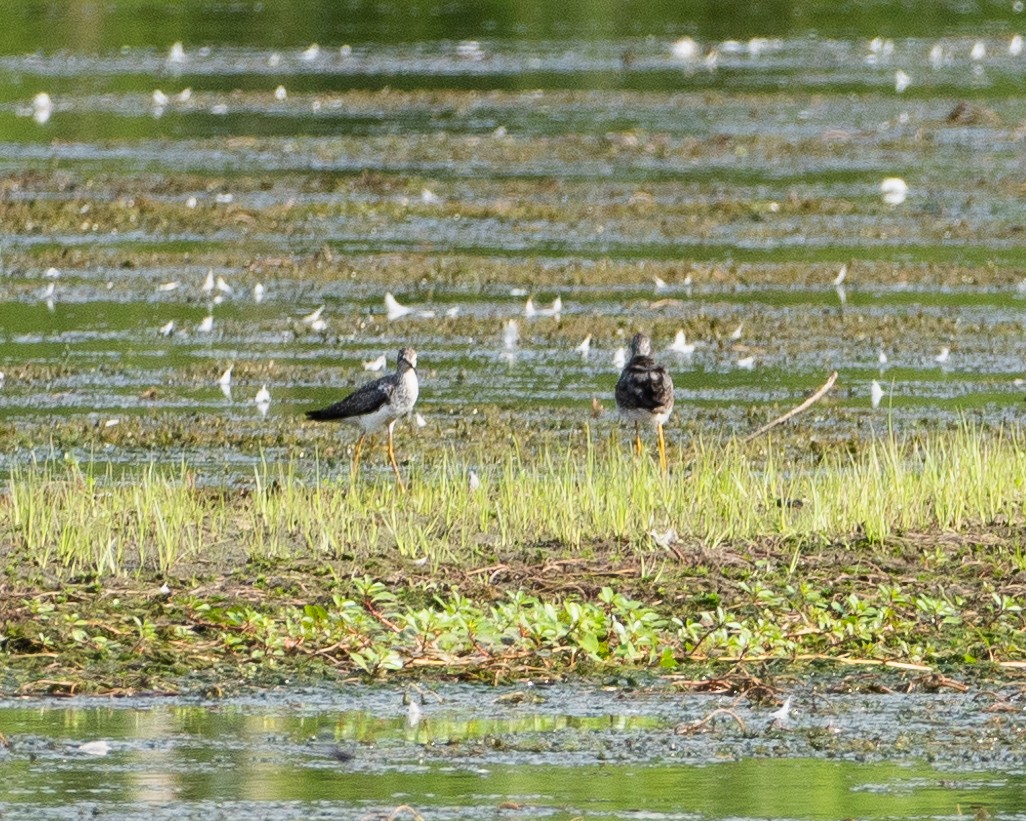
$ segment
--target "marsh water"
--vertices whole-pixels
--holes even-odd
[[[707,429],[742,433],[840,371],[830,407],[806,421],[813,434],[843,438],[882,429],[1019,422],[1024,396],[1023,144],[1026,110],[1022,3],[767,3],[735,12],[714,4],[372,3],[54,3],[30,0],[7,10],[0,37],[0,417],[6,429],[2,465],[76,452],[121,464],[185,460],[213,484],[247,474],[260,459],[294,452],[301,413],[374,374],[363,365],[410,343],[421,351],[423,437],[440,436],[485,408],[533,426],[578,424],[611,395],[617,351],[636,327],[652,328],[679,389],[671,439]],[[380,818],[406,803],[431,818],[889,818],[1026,817],[1021,758],[1014,724],[995,729],[969,697],[830,697],[835,720],[798,710],[792,729],[769,729],[765,714],[745,715],[755,734],[717,723],[713,733],[679,737],[672,729],[722,704],[667,696],[634,698],[581,687],[550,692],[542,705],[504,706],[497,691],[447,688],[413,727],[396,691],[278,692],[242,701],[9,702],[0,707],[0,729],[13,746],[0,756],[0,810],[5,818]],[[384,311],[386,290],[413,311],[391,321]],[[901,202],[882,201],[885,178],[908,185]],[[678,329],[694,350],[666,351]],[[110,748],[96,757],[77,747],[100,739]],[[252,401],[267,386],[269,406]]]
[[[1022,57],[1015,39],[1022,16],[1006,3],[980,7],[869,3],[847,16],[823,4],[779,3],[757,15],[633,9],[624,17],[594,2],[566,20],[529,3],[519,13],[499,4],[305,4],[302,15],[276,3],[154,5],[26,2],[13,11],[0,56],[0,171],[3,175],[0,419],[35,434],[4,461],[51,455],[75,444],[51,440],[53,418],[110,431],[104,458],[185,460],[217,475],[246,472],[277,445],[270,435],[262,452],[206,441],[162,442],[155,432],[179,420],[214,419],[245,436],[293,430],[300,413],[372,375],[363,366],[411,342],[421,351],[425,437],[488,406],[532,423],[574,424],[589,417],[592,398],[608,400],[618,370],[613,358],[635,327],[652,330],[661,351],[681,329],[694,350],[665,353],[682,399],[672,424],[678,437],[708,428],[735,434],[795,403],[837,369],[834,413],[810,419],[838,439],[890,425],[949,424],[966,416],[992,423],[1019,419],[1023,396],[1021,231]],[[909,189],[899,205],[881,202],[881,182],[902,177]],[[413,310],[394,322],[385,318],[385,291]],[[264,385],[272,396],[264,416],[252,400]],[[557,318],[543,314],[557,296],[564,306]],[[223,391],[217,380],[231,366],[234,381]],[[528,297],[543,313],[525,316]]]
[[[515,818],[767,819],[1026,817],[1026,778],[1022,748],[1003,748],[1022,734],[1021,705],[1016,695],[979,692],[906,695],[794,692],[787,718],[734,698],[676,694],[664,686],[651,690],[558,685],[515,689],[452,685],[408,691],[415,713],[394,688],[352,687],[333,690],[286,688],[247,698],[220,700],[72,700],[66,703],[8,702],[0,705],[0,722],[10,746],[0,759],[7,776],[0,788],[0,811],[9,819],[120,818],[181,818],[356,819],[421,816],[440,819]],[[1016,699],[1018,718],[999,711],[1007,695]],[[731,711],[691,731],[717,708]]]

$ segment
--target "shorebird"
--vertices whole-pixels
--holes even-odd
[[[621,374],[615,389],[615,396],[621,419],[635,424],[635,446],[639,456],[642,451],[640,428],[642,422],[656,426],[661,468],[665,473],[668,469],[663,428],[673,409],[674,393],[672,380],[668,372],[651,358],[651,342],[645,334],[637,333],[631,340],[630,352],[631,356]]]
[[[417,356],[414,349],[405,346],[398,352],[397,367],[395,372],[365,384],[343,399],[323,409],[307,412],[307,418],[316,421],[348,421],[358,425],[363,430],[354,447],[353,468],[354,475],[358,467],[362,443],[367,435],[387,425],[387,448],[389,460],[400,488],[405,489],[395,458],[393,439],[393,428],[398,419],[412,411],[419,394],[419,384],[416,370]]]

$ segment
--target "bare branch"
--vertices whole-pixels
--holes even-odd
[[[838,371],[833,371],[826,382],[798,406],[769,422],[743,438],[744,443],[752,440],[801,413],[824,396],[833,386],[838,376]]]

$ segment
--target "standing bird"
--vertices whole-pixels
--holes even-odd
[[[354,474],[358,467],[362,443],[367,434],[372,433],[387,425],[387,445],[389,461],[401,489],[406,490],[395,459],[393,440],[393,426],[398,419],[412,411],[419,394],[419,384],[416,369],[417,355],[414,349],[405,346],[398,353],[396,372],[365,384],[343,399],[323,409],[307,412],[307,418],[317,421],[347,420],[361,426],[362,432],[355,445],[353,461]]]
[[[669,418],[674,404],[674,392],[672,380],[668,372],[651,358],[651,341],[645,334],[638,333],[632,338],[630,349],[631,356],[622,371],[615,390],[616,402],[622,419],[635,424],[635,446],[639,456],[642,451],[640,424],[644,422],[655,426],[658,434],[660,465],[664,473],[668,471],[668,467],[663,430],[663,426]]]

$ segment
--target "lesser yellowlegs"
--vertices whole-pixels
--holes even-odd
[[[631,339],[630,358],[624,367],[616,386],[615,395],[621,418],[635,424],[635,446],[639,455],[642,451],[640,426],[643,422],[656,427],[658,438],[660,465],[663,471],[667,471],[668,467],[663,431],[663,426],[669,418],[674,404],[674,392],[672,380],[666,369],[656,363],[651,356],[651,344],[649,338],[639,332]]]
[[[353,466],[354,474],[358,467],[362,443],[367,435],[387,426],[387,441],[388,457],[399,487],[405,488],[396,462],[393,441],[393,429],[396,421],[412,411],[419,394],[419,384],[416,370],[417,356],[414,349],[405,347],[398,352],[397,368],[395,372],[363,385],[345,398],[323,409],[307,412],[307,418],[317,421],[348,421],[358,425],[363,430],[354,448]]]

